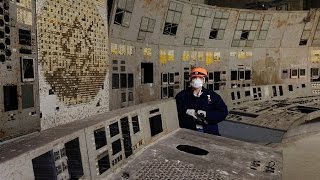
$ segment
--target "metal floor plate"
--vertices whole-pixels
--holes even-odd
[[[110,174],[106,179],[158,179],[179,179],[183,180],[188,179],[192,180],[197,179],[244,179],[281,179],[282,169],[282,153],[271,148],[221,137],[211,135],[183,129],[180,129],[162,140],[156,142],[141,153],[135,156],[123,167],[116,173]],[[205,155],[197,155],[181,151],[176,148],[179,145],[186,145],[203,149],[209,152]]]

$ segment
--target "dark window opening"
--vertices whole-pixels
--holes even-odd
[[[302,84],[302,88],[305,88],[306,86],[306,84]]]
[[[240,39],[243,40],[247,40],[249,35],[249,31],[242,31]]]
[[[132,122],[133,130],[134,134],[135,134],[140,131],[139,120],[138,116],[133,116],[132,118]]]
[[[123,20],[124,15],[124,11],[120,9],[116,9],[116,13],[114,19],[114,24],[121,25]]]
[[[112,89],[119,89],[120,83],[119,84],[120,77],[119,79],[119,74],[112,74]]]
[[[238,71],[231,71],[231,80],[238,80]]]
[[[301,39],[299,43],[300,47],[302,45],[307,45],[308,39]]]
[[[68,169],[70,177],[70,180],[75,180],[80,178],[84,175],[80,149],[79,138],[74,139],[66,143],[65,144],[65,154],[61,149],[61,154],[62,158],[64,155],[63,155],[64,153],[67,157]]]
[[[129,92],[128,97],[128,101],[133,101],[134,99],[133,92]]]
[[[106,134],[104,126],[103,128],[98,129],[94,131],[94,136],[95,140],[96,150],[99,149],[104,146],[107,145]]]
[[[127,74],[120,74],[120,88],[127,88]]]
[[[110,132],[110,136],[113,137],[121,132],[119,130],[118,122],[116,122],[110,125],[109,126]]]
[[[250,80],[251,78],[251,70],[246,70],[245,73],[245,80]]]
[[[208,151],[194,146],[186,145],[178,145],[176,148],[181,151],[192,154],[197,155],[207,155],[209,152]]]
[[[280,96],[283,96],[283,90],[282,86],[279,86],[279,92]]]
[[[178,25],[179,24],[167,23],[166,21],[164,28],[163,34],[166,35],[168,35],[175,36],[177,31]]]
[[[174,90],[173,86],[169,86],[168,89],[168,95],[169,99],[170,97],[174,97]]]
[[[32,54],[32,50],[30,49],[20,48],[19,51],[21,54]]]
[[[34,107],[34,100],[33,85],[31,84],[25,84],[21,86],[22,100],[22,108],[24,109]]]
[[[150,117],[149,120],[150,128],[151,132],[151,136],[154,136],[162,132],[163,132],[162,121],[161,115],[155,115],[157,116]]]
[[[220,87],[219,83],[214,83],[214,90],[219,90],[220,88]]]
[[[209,72],[209,80],[213,80],[213,76],[214,77],[212,72]]]
[[[122,93],[121,94],[121,101],[122,103],[126,102],[126,93],[124,92]]]
[[[99,155],[98,158],[98,162],[99,174],[102,174],[110,168],[109,156],[107,152],[104,153]]]
[[[164,73],[166,74],[162,74],[162,82],[163,84],[167,84],[168,82],[168,74]]]
[[[298,75],[298,69],[292,69],[291,72],[291,77],[297,77]]]
[[[277,96],[276,86],[272,86],[273,92],[273,96]]]
[[[306,72],[305,69],[299,69],[299,76],[306,76]]]
[[[142,84],[149,83],[153,83],[153,63],[141,63],[141,73],[142,79],[141,77],[142,82],[141,82]]]
[[[221,79],[221,75],[220,71],[216,71],[218,72],[214,72],[214,82],[219,82]]]
[[[133,152],[132,149],[132,144],[131,140],[130,131],[129,122],[127,117],[120,119],[121,128],[122,132],[124,147],[125,152],[125,156],[126,158],[130,156],[130,154],[131,156]]]
[[[257,93],[257,89],[255,88],[253,88],[253,93]]]
[[[243,71],[239,71],[239,80],[244,80],[245,78],[245,72]]]
[[[293,86],[292,85],[288,85],[288,87],[289,91],[293,91]]]
[[[3,86],[4,98],[4,111],[8,111],[17,110],[18,108],[18,99],[17,86]]]
[[[319,68],[311,68],[311,76],[314,77],[320,76],[319,75]]]
[[[208,84],[208,89],[213,90],[214,89],[214,85],[212,84]]]
[[[121,143],[120,139],[117,140],[112,143],[112,154],[115,155],[118,153],[122,150]]]
[[[128,88],[133,88],[134,86],[134,78],[133,74],[128,74]]]
[[[22,61],[22,80],[25,81],[33,81],[34,79],[34,63],[33,59],[23,58]]]
[[[231,96],[232,100],[235,100],[235,96],[234,92],[231,92]]]
[[[249,91],[245,91],[245,95],[246,97],[251,95],[251,92]]]
[[[174,73],[169,73],[169,81],[170,85],[172,83],[174,83]]]
[[[54,161],[53,152],[51,151],[48,152],[43,154],[33,159],[32,160],[33,169],[35,178],[37,180],[46,180],[51,179],[49,180],[54,180],[57,178],[57,174]]]
[[[23,45],[27,45],[31,46],[31,32],[32,31],[28,30],[19,29],[19,44]]]
[[[162,90],[162,98],[167,98],[168,96],[168,87],[163,87]]]
[[[216,29],[212,29],[214,30],[211,30],[209,37],[209,39],[216,39],[218,34],[218,30]]]
[[[153,114],[159,112],[160,111],[158,107],[157,109],[156,109],[149,111],[149,114]]]

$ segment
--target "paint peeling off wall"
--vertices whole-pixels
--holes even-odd
[[[107,55],[108,46],[107,23],[105,19],[106,13],[105,6],[101,0],[96,4],[92,1],[84,3],[80,1],[74,2],[66,0],[51,0],[53,1],[37,2],[43,7],[37,16],[39,55],[40,103],[42,114],[42,128],[44,129],[76,120],[98,113],[108,111],[109,107],[108,102],[108,53]]]

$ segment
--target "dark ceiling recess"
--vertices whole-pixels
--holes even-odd
[[[259,1],[253,0],[227,0],[229,1],[223,0],[206,0],[205,4],[222,7],[228,7],[235,8],[248,9],[267,10],[273,8],[277,10],[300,10],[309,8],[310,10],[310,7],[315,6],[314,4],[318,4],[317,8],[318,6],[319,8],[320,3],[315,1],[319,1],[318,0],[310,0],[316,3],[311,3],[306,1],[311,1],[309,0],[304,0],[304,1],[303,7],[299,0],[257,0]]]

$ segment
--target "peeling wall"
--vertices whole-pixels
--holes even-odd
[[[38,39],[39,53],[39,73],[40,95],[40,105],[42,114],[41,123],[41,128],[44,129],[63,124],[95,114],[108,111],[109,110],[108,79],[108,69],[109,63],[108,52],[108,28],[106,6],[106,2],[102,0],[86,2],[73,2],[65,0],[63,1],[53,0],[55,1],[36,1],[41,7],[37,12]]]

